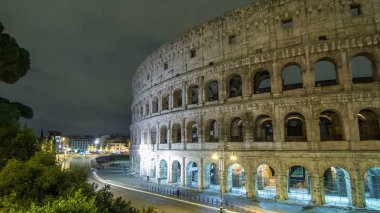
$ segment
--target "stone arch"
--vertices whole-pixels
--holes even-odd
[[[351,58],[352,78],[353,83],[367,83],[372,82],[377,80],[376,75],[377,72],[376,61],[374,57],[371,53],[363,52],[362,52],[355,55]]]
[[[218,163],[212,162],[205,166],[204,176],[205,178],[205,188],[208,188],[214,190],[219,190],[220,188],[220,181],[219,168],[217,164]]]
[[[243,142],[244,140],[244,128],[243,121],[240,117],[236,117],[231,121],[230,128],[230,141],[233,142]]]
[[[162,111],[167,110],[169,110],[169,95],[165,93],[165,94],[162,95],[161,109]]]
[[[219,100],[219,85],[217,80],[210,80],[212,81],[208,81],[206,84],[205,90],[207,91],[207,99],[208,101],[212,101]]]
[[[166,160],[162,159],[161,161],[160,159],[159,170],[159,177],[161,182],[165,182],[167,181],[168,173],[168,168]]]
[[[253,93],[255,94],[260,93],[264,93],[271,92],[271,76],[269,71],[262,69],[260,69],[256,71],[253,77]]]
[[[156,178],[156,161],[153,157],[150,162],[149,177],[152,178]]]
[[[156,144],[157,131],[155,127],[152,127],[150,131],[150,136],[151,144]]]
[[[282,87],[284,91],[289,90],[300,88],[304,87],[303,86],[302,73],[301,67],[299,64],[295,63],[288,63],[288,64],[284,66],[281,72],[282,82]]]
[[[174,183],[181,183],[181,164],[179,163],[180,162],[176,160],[172,162],[172,178],[171,182]]]
[[[186,181],[186,186],[191,187],[197,188],[198,186],[198,164],[196,162],[192,161],[188,163],[186,167],[186,173],[187,179],[186,177],[187,183]]]
[[[188,89],[187,98],[188,96],[188,104],[199,104],[199,89],[198,85],[194,84],[193,84],[189,86]]]
[[[218,142],[219,140],[219,126],[218,122],[214,119],[210,119],[212,120],[208,120],[205,127],[205,136],[207,141],[210,142]]]
[[[276,191],[276,184],[275,171],[270,165],[266,164],[261,164],[256,168],[255,175],[255,190],[258,197],[267,198],[275,198],[277,194]]]
[[[294,112],[295,113],[290,113],[286,116],[284,121],[285,127],[285,141],[307,141],[306,132],[306,124],[304,116],[300,113]]]
[[[364,176],[365,184],[365,199],[366,207],[372,209],[380,210],[380,166],[376,166],[378,167],[372,167],[367,170]]]
[[[143,103],[140,102],[139,106],[140,104],[140,112],[139,110],[140,114],[140,118],[144,117]]]
[[[338,84],[337,73],[337,66],[335,62],[332,58],[326,57],[324,57],[315,62],[314,66],[315,86],[319,87],[322,86],[327,86],[336,85]]]
[[[158,99],[156,96],[152,98],[152,113],[158,113]]]
[[[352,201],[351,182],[349,173],[344,169],[340,167],[330,167],[324,171],[323,175],[324,179],[323,181],[324,187],[325,203],[331,205],[344,206],[348,206],[352,205]]]
[[[242,96],[242,80],[241,75],[237,74],[233,74],[229,79],[228,84],[228,96],[229,98],[240,97]]]
[[[309,203],[311,199],[311,175],[309,170],[302,166],[296,165],[290,167],[287,172],[288,189],[288,199],[290,200],[294,200],[296,201]]]
[[[341,119],[339,115],[335,112],[331,110],[326,110],[322,112],[321,112],[319,116],[319,120],[320,140],[323,141],[339,141],[344,140],[343,133],[343,128]]]
[[[262,115],[258,117],[257,117],[255,121],[255,125],[254,132],[255,141],[269,142],[273,142],[273,126],[271,117],[270,117],[267,115]]]
[[[161,126],[160,131],[160,144],[167,144],[168,142],[167,131],[168,131],[166,126],[164,125],[165,126]]]
[[[232,163],[228,168],[227,173],[227,188],[228,192],[239,194],[246,194],[246,186],[245,188],[246,182],[246,176],[244,168],[241,164],[236,163]]]
[[[146,101],[145,106],[145,115],[148,116],[149,116],[150,112],[150,110],[149,101]]]
[[[198,126],[196,121],[190,121],[187,125],[187,139],[188,143],[197,143],[198,141]]]
[[[175,89],[173,93],[173,108],[177,108],[182,107],[183,103],[182,102],[182,90],[180,89]]]
[[[173,124],[173,125],[171,129],[172,131],[172,143],[181,143],[182,138],[182,134],[181,125],[177,123]]]
[[[380,140],[379,119],[377,113],[370,109],[362,109],[357,115],[358,119],[359,131],[360,140],[364,141],[367,140]]]

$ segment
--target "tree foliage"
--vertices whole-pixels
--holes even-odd
[[[30,55],[28,51],[23,48],[20,48],[15,39],[8,34],[3,33],[4,27],[0,22],[0,80],[5,82],[9,84],[12,84],[19,80],[19,78],[23,77],[27,72],[30,67]]]

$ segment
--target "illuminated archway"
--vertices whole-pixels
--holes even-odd
[[[324,182],[325,202],[326,204],[340,206],[348,206],[352,204],[352,200],[351,185],[350,177],[347,171],[342,168],[338,167],[332,167],[324,171]]]
[[[227,186],[228,192],[229,192],[237,194],[241,194],[245,195],[246,193],[246,178],[244,168],[239,164],[236,163],[231,165],[228,168],[228,175],[227,179],[228,187]]]
[[[365,175],[365,200],[367,208],[371,209],[380,210],[380,167],[373,167],[368,170]]]
[[[181,183],[181,166],[179,162],[177,161],[173,161],[172,166],[172,181],[170,182],[175,183]]]
[[[160,162],[159,169],[159,176],[160,180],[164,182],[167,181],[168,171],[167,164],[165,160],[161,160]]]
[[[311,196],[311,179],[310,172],[305,168],[301,166],[293,166],[287,171],[288,191],[288,199],[306,203],[310,202]]]
[[[205,168],[205,188],[208,188],[214,190],[219,190],[220,188],[220,178],[218,165],[215,163],[209,163]]]
[[[259,197],[266,198],[270,198],[272,199],[276,197],[276,183],[275,172],[273,168],[268,165],[264,164],[258,166],[256,172],[255,178],[256,184],[255,183],[256,189],[256,193]]]
[[[197,188],[198,186],[198,168],[197,163],[193,162],[189,162],[187,165],[186,169],[187,181],[186,185],[189,187],[192,187]]]

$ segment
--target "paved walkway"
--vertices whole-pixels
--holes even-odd
[[[209,190],[203,191],[199,191],[195,189],[184,187],[180,187],[174,184],[160,184],[147,181],[146,178],[132,176],[125,173],[119,169],[106,169],[96,170],[96,173],[105,180],[131,187],[137,188],[169,196],[178,197],[185,200],[191,200],[198,203],[207,204],[213,206],[219,206],[219,192]],[[262,199],[255,201],[251,199],[248,199],[243,196],[233,195],[228,193],[224,195],[224,202],[225,208],[232,208],[237,209],[243,212],[278,212],[282,213],[303,212],[340,213],[363,212],[372,212],[365,209],[347,209],[324,207],[326,206],[318,207],[313,205],[293,203],[290,201],[283,201],[275,202],[272,200],[266,200]],[[375,213],[380,211],[371,211]]]

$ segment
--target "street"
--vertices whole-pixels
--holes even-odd
[[[105,180],[96,175],[95,176],[93,172],[89,172],[88,180],[91,184],[93,182],[98,184],[98,190],[106,184],[111,185],[111,191],[114,195],[115,198],[120,196],[127,201],[129,200],[132,202],[132,206],[139,208],[146,208],[149,206],[153,206],[160,212],[170,213],[187,212],[213,213],[218,212],[219,208],[215,207],[212,207],[187,201],[177,199],[172,197],[168,197],[140,190],[117,184],[109,180]],[[90,162],[90,158],[75,157],[69,160],[71,166],[77,166],[84,167],[89,169]],[[107,178],[111,178],[109,175]]]

